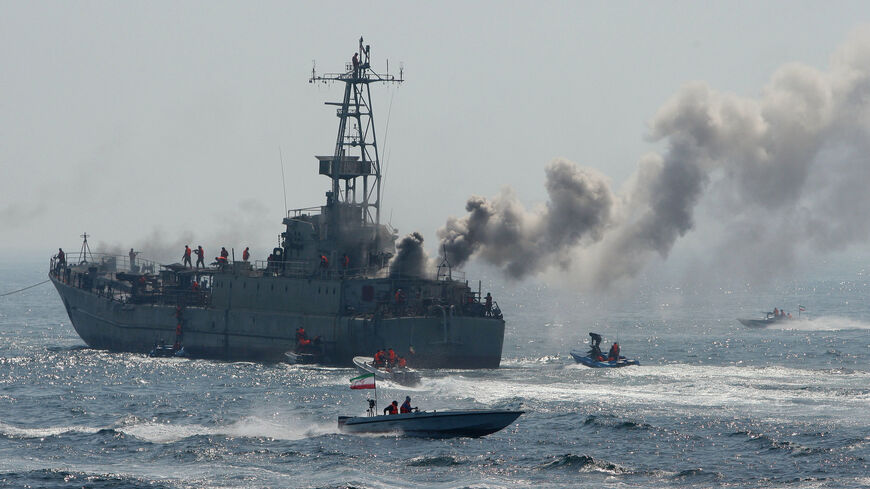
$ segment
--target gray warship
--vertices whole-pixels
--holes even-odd
[[[351,366],[354,356],[370,356],[380,348],[394,348],[414,368],[496,368],[500,365],[505,323],[498,305],[469,284],[462,273],[452,270],[445,257],[436,269],[423,269],[422,249],[397,244],[398,232],[381,222],[381,169],[372,108],[371,84],[402,82],[404,77],[374,72],[370,63],[370,47],[360,38],[359,48],[343,72],[319,75],[313,69],[310,82],[332,82],[345,85],[343,100],[325,104],[335,106],[339,124],[333,155],[315,157],[319,174],[329,178],[331,184],[323,206],[286,211],[277,245],[267,260],[252,262],[219,256],[213,264],[193,267],[189,263],[162,265],[134,255],[122,256],[90,253],[86,233],[79,253],[59,254],[51,259],[49,275],[78,334],[91,348],[144,353],[167,344],[191,357],[232,360],[281,361],[289,351],[324,365]]]

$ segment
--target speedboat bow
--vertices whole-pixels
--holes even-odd
[[[375,367],[373,357],[356,356],[352,361],[357,368],[365,373],[373,373],[378,380],[388,380],[400,385],[409,386],[414,386],[420,383],[421,377],[417,371],[406,367]]]

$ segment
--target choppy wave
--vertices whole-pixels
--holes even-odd
[[[34,470],[17,471],[0,474],[0,482],[11,487],[38,487],[45,489],[80,487],[85,487],[92,489],[147,488],[152,489],[171,488],[176,486],[172,483],[156,481],[152,479],[115,474],[96,474],[58,469],[38,469]]]
[[[589,472],[594,471],[603,472],[611,474],[620,474],[630,472],[623,467],[613,463],[601,460],[597,460],[590,456],[585,455],[563,454],[565,455],[554,456],[548,461],[538,466],[539,470],[572,470]]]
[[[426,456],[421,456],[410,459],[407,464],[408,466],[423,467],[446,467],[465,464],[465,462],[456,457],[450,456],[436,456],[432,457]]]
[[[687,469],[679,472],[672,477],[675,479],[682,479],[691,481],[693,484],[703,481],[717,481],[724,478],[723,474],[715,471],[707,471],[702,468],[696,468],[694,469]]]

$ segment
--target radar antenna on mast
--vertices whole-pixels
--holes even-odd
[[[446,245],[442,245],[442,252],[443,258],[437,269],[437,279],[442,281],[442,278],[449,281],[452,280],[452,268],[447,256]]]
[[[93,256],[89,247],[87,239],[90,235],[85,232],[79,237],[83,237],[83,241],[79,255],[82,263],[88,263],[87,256],[90,255],[92,262],[93,260]]]
[[[320,174],[329,176],[332,181],[332,189],[327,194],[327,208],[340,204],[353,209],[345,211],[350,215],[359,215],[363,225],[380,224],[381,190],[381,166],[373,115],[370,87],[371,83],[399,83],[404,82],[401,69],[399,78],[388,74],[380,74],[372,69],[370,48],[360,36],[359,45],[350,62],[346,63],[344,72],[318,75],[313,65],[310,82],[345,82],[344,99],[339,102],[326,102],[326,105],[337,106],[336,114],[339,119],[339,126],[333,156],[319,156]],[[354,123],[348,128],[348,119],[353,119]],[[361,189],[356,185],[361,178]]]

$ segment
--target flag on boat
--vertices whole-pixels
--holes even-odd
[[[804,311],[806,310],[804,306],[800,305],[799,306],[799,311],[803,312]]]
[[[375,389],[375,374],[369,373],[350,379],[351,384],[350,387],[352,389]]]

